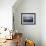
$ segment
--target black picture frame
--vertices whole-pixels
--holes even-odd
[[[36,23],[36,13],[21,13],[21,24],[24,25],[35,25]]]

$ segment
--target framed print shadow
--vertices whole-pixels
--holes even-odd
[[[24,25],[35,25],[36,23],[36,13],[21,13],[21,24]]]

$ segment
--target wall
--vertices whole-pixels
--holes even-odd
[[[12,21],[12,16],[13,14],[12,14],[12,7],[16,1],[16,0],[0,0],[0,28],[3,27],[3,28],[5,27],[8,28],[9,30],[11,30],[13,25],[12,24],[14,22]],[[1,37],[0,38],[5,38],[5,35],[7,36],[7,35],[10,35],[9,31],[6,32],[5,31],[3,31],[4,29],[2,30],[2,29],[0,29],[0,32],[2,32],[3,31],[3,33],[0,34]]]
[[[41,31],[41,36],[42,40],[41,38],[42,42],[42,46],[46,46],[46,0],[41,0],[41,29],[42,33]]]
[[[41,1],[39,0],[23,0],[18,4],[16,3],[13,7],[13,11],[15,22],[14,21],[15,26],[15,30],[18,30],[18,32],[22,32],[23,33],[23,37],[26,38],[34,40],[36,44],[36,46],[41,46],[41,22],[40,24],[41,18],[41,12],[40,14],[41,10]],[[36,25],[22,25],[21,22],[21,13],[36,13]],[[19,0],[18,1],[19,3]]]
[[[12,29],[12,8],[13,4],[17,1],[15,0],[0,0],[0,27],[6,27],[10,29]]]

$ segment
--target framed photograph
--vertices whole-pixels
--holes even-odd
[[[21,13],[21,24],[26,25],[35,25],[36,23],[36,13]]]

